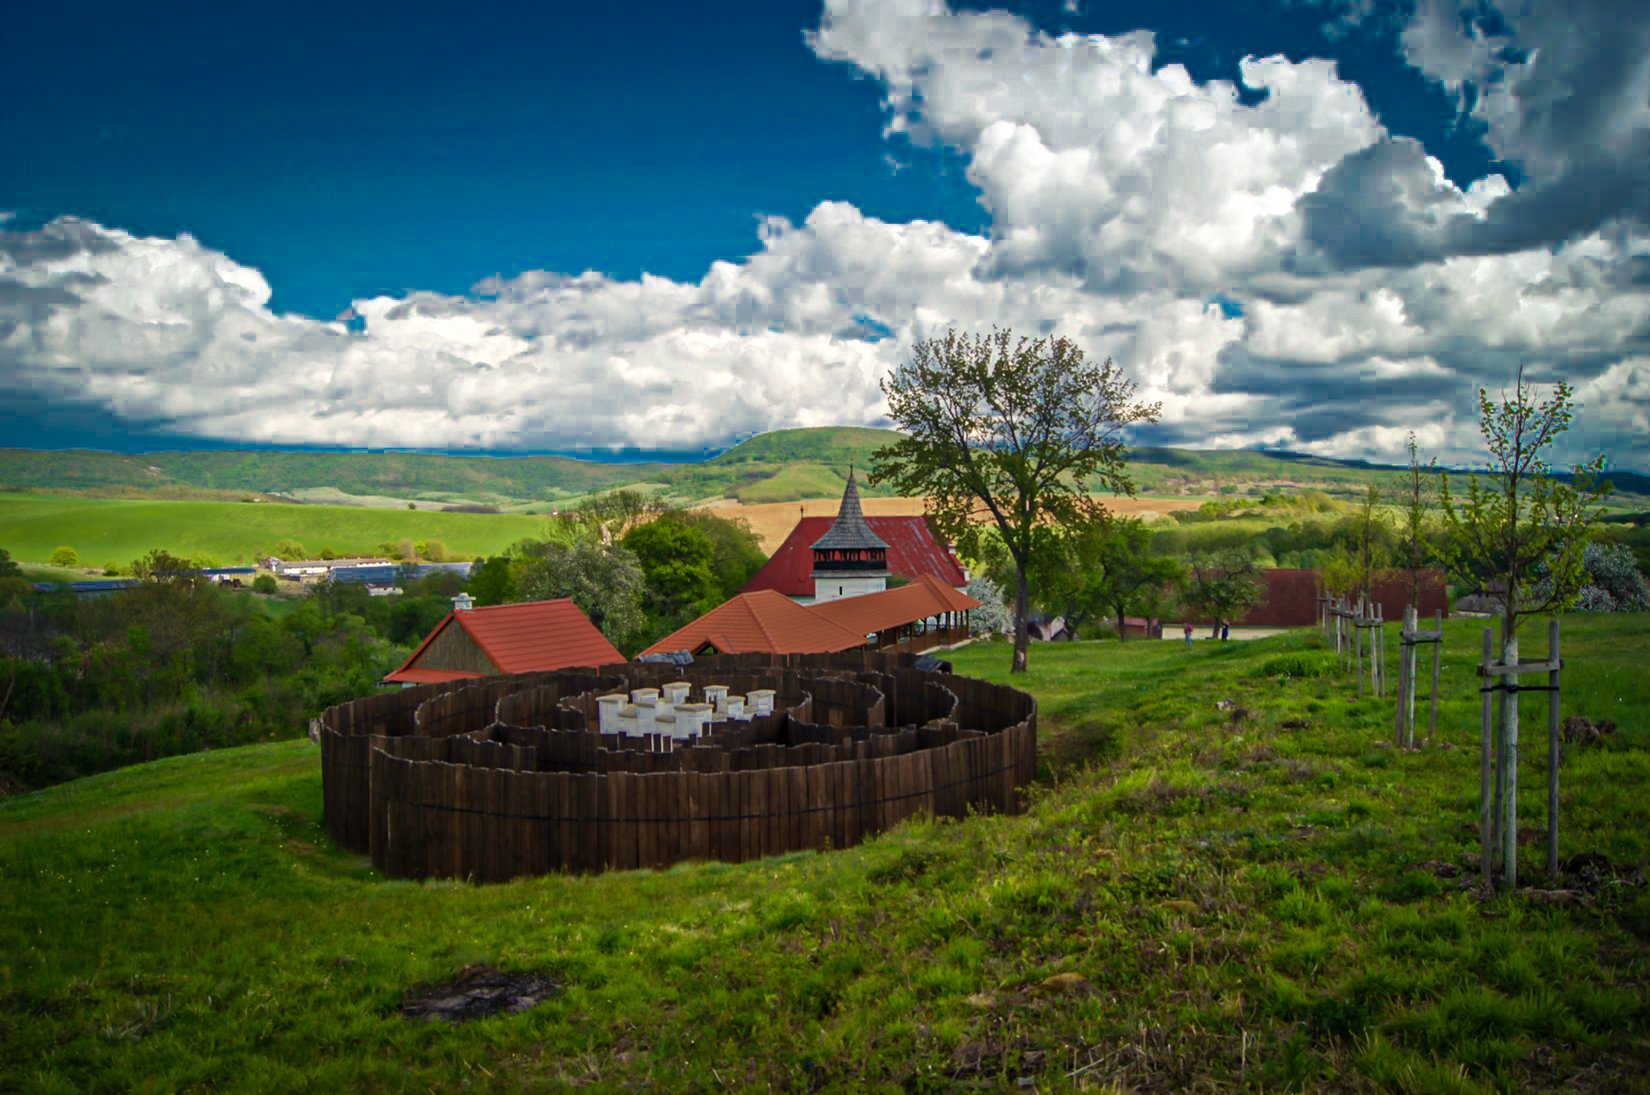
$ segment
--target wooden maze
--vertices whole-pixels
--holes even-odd
[[[739,655],[702,658],[690,666],[636,664],[428,685],[361,699],[328,709],[320,719],[325,820],[337,844],[366,855],[388,876],[466,878],[485,883],[544,873],[663,867],[682,860],[746,860],[789,851],[846,847],[919,813],[962,818],[969,810],[1019,812],[1022,788],[1036,772],[1035,701],[1020,690],[920,668],[914,655],[856,651],[830,655]],[[772,713],[712,721],[693,739],[601,732],[597,697],[687,682],[694,701],[711,685],[739,694],[774,689]]]

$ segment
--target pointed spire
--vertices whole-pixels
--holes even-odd
[[[851,465],[846,486],[836,520],[824,536],[813,544],[813,549],[887,549],[887,544],[872,531],[864,516],[855,476]]]

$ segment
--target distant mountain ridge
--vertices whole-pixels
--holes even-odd
[[[893,430],[853,427],[785,429],[759,435],[707,459],[689,462],[613,463],[562,456],[463,456],[402,452],[239,451],[219,450],[133,454],[93,451],[0,449],[0,489],[131,495],[172,491],[290,495],[327,489],[362,498],[507,507],[546,502],[571,504],[592,493],[634,486],[683,504],[729,496],[748,503],[778,502],[839,495],[849,466],[868,470],[873,452],[900,437]],[[1271,450],[1197,450],[1143,447],[1131,451],[1129,471],[1142,492],[1188,494],[1251,493],[1267,489],[1318,489],[1340,494],[1361,492],[1366,485],[1396,486],[1403,468]],[[1650,496],[1650,476],[1628,471],[1609,473],[1618,495]],[[867,485],[868,495],[888,493]]]

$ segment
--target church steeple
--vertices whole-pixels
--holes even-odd
[[[854,472],[850,466],[846,487],[836,520],[823,536],[812,545],[815,600],[820,601],[884,590],[889,574],[886,558],[888,546],[872,529],[864,516]]]

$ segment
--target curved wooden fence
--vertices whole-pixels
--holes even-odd
[[[856,651],[831,656],[709,656],[685,668],[640,664],[482,679],[386,692],[330,708],[320,717],[324,805],[328,830],[339,845],[366,855],[389,877],[449,877],[488,882],[541,873],[665,866],[686,859],[744,860],[794,850],[848,847],[915,814],[963,817],[970,810],[1019,812],[1022,788],[1035,775],[1035,700],[1021,691],[970,678],[916,669],[911,654]],[[706,685],[725,685],[740,693],[770,687],[777,694],[772,714],[710,724],[704,736],[690,740],[600,733],[595,696],[685,680],[698,697]]]

